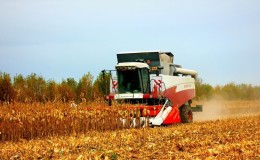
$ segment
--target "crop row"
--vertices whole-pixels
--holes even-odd
[[[99,102],[94,102],[89,106],[81,104],[76,107],[67,103],[48,103],[44,104],[40,103],[32,103],[28,104],[24,103],[16,103],[5,105],[0,105],[0,142],[9,141],[17,141],[21,139],[25,139],[27,140],[52,136],[63,136],[75,134],[83,134],[89,131],[103,131],[116,130],[130,127],[131,119],[134,114],[139,123],[140,113],[140,108],[131,108],[125,104],[121,106],[115,105],[109,107]],[[226,117],[242,113],[246,115],[251,112],[256,113],[260,113],[260,101],[233,101],[229,102],[222,102],[221,105],[213,103],[205,103],[204,109],[203,113],[196,115],[195,119],[207,120],[207,117],[211,118],[215,116],[218,118],[222,115]],[[122,119],[126,119],[126,123],[122,123]],[[220,112],[221,107],[224,112]],[[140,127],[142,125],[138,124],[136,125]]]
[[[23,104],[19,103],[6,106],[1,106],[0,119],[0,141],[17,141],[20,139],[28,139],[40,138],[48,136],[56,136],[86,133],[87,132],[92,130],[99,131],[116,130],[130,127],[131,118],[134,113],[138,117],[139,109],[130,110],[129,108],[125,107],[120,108],[116,106],[112,107],[105,107],[101,106],[89,107],[78,106],[77,108],[72,108],[67,104],[62,103],[50,104],[45,104],[45,105],[37,103],[33,104]],[[128,120],[124,123],[122,123],[122,119]]]

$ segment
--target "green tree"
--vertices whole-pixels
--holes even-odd
[[[196,99],[202,100],[206,100],[210,99],[213,95],[214,90],[212,86],[209,84],[207,84],[203,83],[202,79],[198,78],[196,81],[195,85],[196,89]]]
[[[57,97],[59,97],[58,86],[58,84],[53,80],[49,80],[46,85],[46,88],[45,97],[44,97],[46,101],[53,101],[57,100]]]
[[[92,101],[94,99],[93,88],[93,76],[88,72],[87,74],[83,75],[83,76],[79,81],[77,88],[77,98],[78,102],[82,102],[83,100],[83,102]]]
[[[222,91],[222,95],[225,99],[229,100],[233,100],[240,99],[238,86],[233,82],[232,82],[230,83],[229,83],[223,86]]]
[[[95,94],[97,97],[101,97],[105,95],[108,95],[110,91],[110,80],[111,76],[110,73],[102,72],[101,72],[97,78],[94,83],[94,88]]]
[[[14,100],[15,96],[15,92],[13,87],[12,84],[11,79],[9,74],[5,73],[0,73],[0,101],[9,102],[11,102],[11,100]]]
[[[13,86],[15,90],[16,94],[16,100],[19,102],[25,102],[26,96],[26,91],[25,86],[26,82],[24,77],[20,74],[15,76],[14,77],[14,82]]]
[[[71,89],[73,93],[73,97],[76,97],[77,87],[78,83],[77,82],[74,78],[67,78],[66,83]]]
[[[26,77],[26,82],[25,87],[27,96],[29,100],[30,101],[34,101],[43,102],[44,100],[44,96],[43,96],[45,92],[46,88],[46,82],[44,78],[40,76],[38,76],[34,73],[32,73],[32,74]]]
[[[260,86],[256,86],[254,87],[255,99],[260,99]]]
[[[61,96],[63,102],[67,102],[76,100],[76,97],[77,93],[76,95],[77,82],[73,79],[75,78],[67,78],[66,80],[62,80],[62,82],[59,86],[59,92]]]

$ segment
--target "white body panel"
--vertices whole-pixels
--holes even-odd
[[[165,75],[161,75],[157,76],[154,74],[150,76],[151,82],[151,92],[152,92],[155,85],[159,88],[159,95],[164,91],[172,87],[176,86],[176,92],[178,92],[190,89],[195,89],[195,82],[194,78],[188,77],[184,77]],[[127,93],[123,94],[115,94],[115,99],[142,99],[143,97],[143,93]],[[113,93],[117,93],[114,91],[117,91],[117,85],[115,86],[114,87],[111,83],[111,88],[109,89],[112,89]],[[117,84],[117,78],[115,77],[113,77],[113,83],[116,84]]]
[[[139,62],[123,62],[125,63],[120,63],[117,65],[115,66],[118,67],[129,67],[144,68],[148,68],[149,70],[149,68],[148,64]]]
[[[186,75],[190,75],[196,78],[197,78],[198,72],[193,70],[181,68],[175,68],[175,70],[178,74],[179,73]]]
[[[113,98],[118,99],[142,99],[143,97],[143,93],[127,93],[123,94],[115,94],[115,97]]]
[[[151,75],[151,79],[153,82],[151,83],[151,87],[152,89],[155,84],[158,84],[158,81],[161,81],[160,85],[156,85],[159,86],[162,92],[165,90],[175,86],[178,88],[176,88],[176,92],[177,92],[189,89],[195,89],[195,82],[194,78],[188,77],[181,77],[177,76],[163,75],[158,76],[154,75]],[[157,81],[157,83],[154,82]]]

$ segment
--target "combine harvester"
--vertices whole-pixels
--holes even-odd
[[[109,71],[111,79],[110,82],[110,94],[105,97],[110,106],[114,100],[115,101],[137,105],[140,110],[141,117],[140,118],[140,124],[149,124],[151,126],[157,126],[178,123],[189,123],[193,121],[193,111],[202,111],[202,106],[191,107],[192,100],[195,96],[195,81],[197,77],[197,72],[193,70],[185,69],[180,66],[173,63],[174,56],[171,52],[151,51],[145,51],[143,52],[126,52],[117,54],[118,64],[115,66],[116,76],[111,75],[112,70],[104,70],[101,72]],[[136,120],[135,116],[132,116],[131,126],[136,126]],[[122,123],[125,123],[124,119]]]

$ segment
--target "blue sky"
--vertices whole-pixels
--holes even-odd
[[[161,1],[155,0],[137,0],[125,1],[115,0],[105,1],[97,0],[93,1],[85,0],[46,0],[42,1],[28,0],[0,0],[0,71],[8,73],[12,76],[19,74],[26,76],[33,72],[47,79],[53,79],[59,82],[63,79],[71,77],[77,80],[89,71],[95,78],[102,69],[113,69],[116,62],[116,53],[124,51],[135,51],[152,50],[171,51],[175,56],[175,63],[180,64],[184,67],[197,70],[204,82],[214,85],[222,85],[230,82],[241,83],[249,83],[260,86],[260,0],[254,0],[182,0],[165,0]]]

